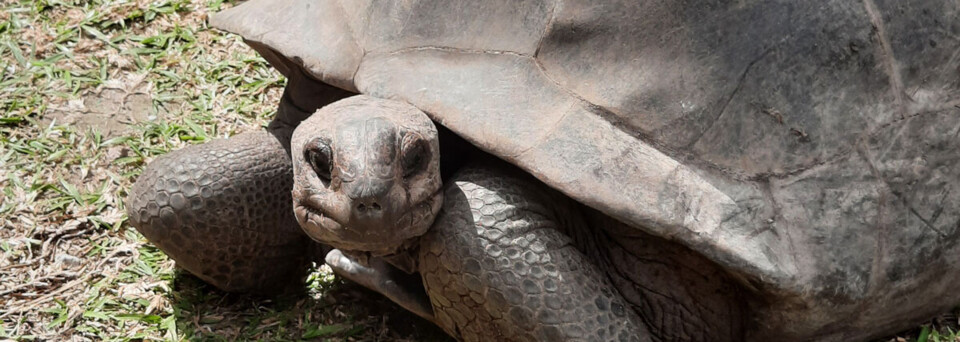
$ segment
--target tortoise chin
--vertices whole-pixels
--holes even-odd
[[[434,222],[443,202],[442,190],[437,192],[421,201],[407,206],[402,206],[376,217],[357,220],[355,216],[347,217],[344,221],[339,221],[308,199],[304,200],[295,199],[294,210],[297,220],[304,232],[314,240],[342,250],[364,251],[376,256],[393,254],[410,246],[411,241],[424,234]]]

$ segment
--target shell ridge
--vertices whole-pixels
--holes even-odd
[[[406,47],[394,50],[379,52],[369,52],[368,55],[377,56],[394,56],[409,53],[424,51],[434,51],[451,52],[469,54],[480,54],[503,55],[508,55],[531,58],[531,55],[509,50],[479,49],[474,49],[460,48],[448,46],[436,45],[420,45],[418,46]]]
[[[560,0],[554,0],[553,5],[549,14],[549,18],[544,28],[540,38],[534,51],[533,56],[536,57],[539,53],[544,42],[546,37],[549,35],[556,19],[557,8],[559,7]]]

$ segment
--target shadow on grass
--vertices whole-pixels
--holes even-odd
[[[173,282],[171,297],[178,335],[189,340],[218,341],[243,341],[247,340],[278,341],[318,340],[329,341],[454,341],[438,327],[401,308],[382,296],[353,283],[334,279],[319,285],[305,286],[301,293],[288,294],[272,298],[223,292],[182,270],[178,270]]]

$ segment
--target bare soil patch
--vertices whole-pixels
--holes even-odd
[[[98,129],[105,137],[112,138],[124,132],[130,133],[130,126],[150,120],[155,120],[166,114],[166,108],[174,106],[174,104],[167,104],[163,106],[154,106],[154,99],[150,93],[149,84],[145,82],[144,75],[129,75],[123,79],[108,83],[97,90],[88,92],[77,99],[68,101],[66,106],[57,107],[46,113],[41,121],[45,124],[56,123],[68,125],[75,125],[79,130]]]

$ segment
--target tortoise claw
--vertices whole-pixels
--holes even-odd
[[[339,275],[385,296],[402,307],[429,321],[435,322],[433,310],[425,291],[419,274],[407,274],[379,258],[370,258],[365,264],[345,254],[338,249],[333,249],[325,257],[326,263]]]

